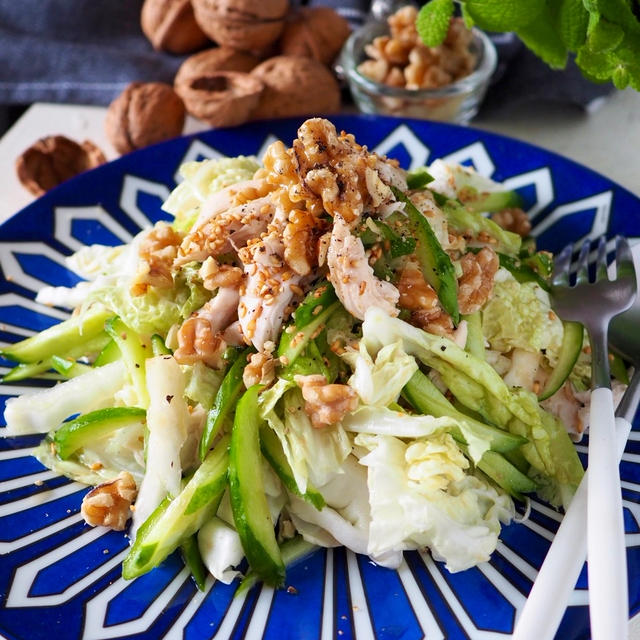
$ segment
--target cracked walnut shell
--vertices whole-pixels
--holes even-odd
[[[339,52],[350,33],[350,27],[348,22],[334,10],[328,7],[305,7],[296,12],[286,24],[280,40],[281,55],[308,57],[327,65],[331,63]]]
[[[16,160],[16,173],[23,186],[35,196],[40,196],[59,184],[83,172],[94,168],[106,162],[105,156],[95,144],[87,140],[80,144],[62,135],[55,135],[40,139],[23,152]]]
[[[145,0],[141,13],[141,26],[142,30],[155,49],[176,54],[182,54],[192,52],[205,46],[209,40],[197,23],[194,16],[191,0]]]
[[[337,81],[330,71],[322,64],[309,58],[289,56],[277,56],[262,62],[250,74],[264,83],[265,87],[257,107],[252,114],[252,119],[263,119],[311,114],[335,113],[340,109],[340,91]]]
[[[180,98],[169,85],[157,82],[151,83],[131,83],[109,106],[105,121],[105,129],[108,138],[119,153],[124,153],[175,137],[182,133],[185,117],[185,108]]]
[[[176,86],[176,90],[182,99],[189,113],[215,127],[229,127],[238,125],[247,121],[258,102],[264,87],[263,83],[257,78],[245,73],[226,71],[219,71],[195,77]]]
[[[205,33],[219,45],[247,51],[256,51],[264,49],[277,40],[283,30],[285,17],[289,8],[289,0],[261,0],[257,2],[253,0],[191,0],[197,22]]]

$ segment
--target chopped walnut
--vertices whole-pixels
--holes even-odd
[[[86,522],[92,526],[105,526],[115,530],[120,531],[124,529],[131,512],[130,507],[137,494],[136,484],[131,474],[123,470],[114,480],[100,484],[85,495],[81,507],[81,512]]]
[[[322,230],[322,221],[307,211],[296,208],[289,212],[288,221],[283,232],[284,250],[284,259],[294,272],[301,276],[308,275],[317,263],[316,238]]]
[[[358,396],[354,389],[346,385],[340,384],[328,384],[323,375],[316,374],[306,376],[296,375],[293,380],[301,387],[303,397],[305,401],[305,411],[311,420],[313,427],[320,428],[340,422],[346,414],[356,409],[358,404]]]
[[[396,285],[400,293],[399,306],[405,309],[412,310],[434,310],[439,307],[438,298],[436,291],[425,280],[420,270],[412,267],[407,267],[402,270],[399,280]]]
[[[221,287],[230,287],[239,286],[243,278],[243,271],[238,267],[224,264],[220,265],[211,255],[204,262],[199,270],[199,274],[203,281],[204,288],[213,291]]]
[[[491,219],[501,227],[506,230],[516,233],[523,237],[528,236],[531,230],[531,223],[526,213],[520,208],[506,208],[491,215]]]
[[[270,352],[264,351],[251,355],[249,362],[246,366],[243,373],[243,380],[244,384],[247,389],[256,384],[269,385],[274,380],[276,363]]]
[[[160,288],[171,288],[173,284],[172,266],[182,239],[181,234],[165,223],[158,223],[145,237],[140,243],[139,252],[139,266],[137,275],[131,288],[132,295],[136,296],[145,294],[149,286]]]
[[[495,275],[499,267],[499,261],[495,252],[491,249],[485,247],[476,254],[470,252],[464,255],[461,260],[462,274],[458,280],[458,300],[460,312],[464,314],[473,313],[481,309],[491,296],[493,289]]]
[[[227,346],[221,332],[213,330],[210,321],[206,318],[194,315],[184,321],[178,332],[178,348],[174,353],[175,359],[181,364],[193,364],[199,360],[213,368],[220,368],[222,354]]]
[[[358,67],[359,72],[373,80],[390,86],[417,90],[440,87],[450,84],[471,73],[475,64],[476,59],[470,50],[472,35],[461,18],[452,18],[447,35],[443,43],[436,47],[427,47],[422,41],[416,29],[416,21],[417,9],[412,6],[404,6],[388,18],[390,34],[377,37],[363,48],[370,59],[364,61]]]

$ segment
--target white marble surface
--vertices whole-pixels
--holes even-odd
[[[640,93],[629,90],[615,94],[590,113],[586,113],[575,107],[551,104],[522,106],[498,117],[477,119],[472,125],[488,130],[521,139],[562,154],[607,176],[640,196]],[[17,156],[37,139],[46,135],[62,134],[79,141],[89,138],[103,149],[109,160],[118,157],[104,135],[104,108],[72,105],[36,104],[29,108],[22,117],[0,140],[0,174],[3,178],[0,194],[0,223],[34,199],[20,184],[15,176],[14,163]],[[630,640],[640,640],[640,614],[630,622]],[[205,125],[190,118],[186,126],[187,133],[205,129]]]

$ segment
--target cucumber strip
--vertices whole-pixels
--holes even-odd
[[[467,323],[467,338],[465,346],[465,350],[480,359],[485,360],[485,347],[484,336],[482,330],[482,321],[480,311],[474,313],[462,316]]]
[[[390,258],[393,259],[406,255],[410,255],[414,253],[416,249],[416,240],[413,238],[408,230],[397,234],[390,226],[383,222],[376,220],[375,225],[379,230],[384,240],[388,242],[388,253]]]
[[[542,276],[531,267],[520,259],[502,253],[498,253],[500,266],[508,270],[519,283],[534,282],[546,291],[550,292],[550,285]]]
[[[163,508],[161,504],[142,525],[138,531],[135,541],[123,563],[122,577],[126,579],[138,577],[159,565],[166,557],[185,541],[198,531],[203,524],[216,513],[226,485],[229,462],[229,436],[220,439],[216,447],[211,451],[180,493]]]
[[[454,229],[460,232],[465,232],[469,231],[476,235],[483,232],[495,239],[498,243],[493,248],[500,252],[510,255],[518,255],[521,246],[522,240],[518,234],[511,232],[505,230],[492,220],[487,218],[454,200],[447,200],[442,209],[447,219],[448,224]]]
[[[302,329],[314,320],[320,312],[317,308],[325,309],[338,300],[334,288],[330,283],[324,281],[308,293],[300,305],[293,314],[295,324],[298,329]]]
[[[113,339],[111,338],[100,352],[93,363],[94,367],[104,366],[105,365],[120,359],[121,355],[119,347]]]
[[[17,364],[6,374],[2,378],[2,383],[19,381],[36,376],[48,370],[52,369],[52,358],[47,358],[38,362]]]
[[[280,548],[282,559],[286,568],[292,566],[319,548],[318,546],[305,540],[299,535],[282,543]],[[250,569],[240,584],[234,595],[236,597],[251,589],[260,579],[256,572]]]
[[[396,199],[404,203],[409,222],[417,241],[416,254],[426,280],[436,291],[443,308],[452,318],[455,325],[459,324],[460,316],[457,298],[457,281],[454,267],[448,255],[442,248],[426,217],[419,211],[407,196],[395,187],[391,187]]]
[[[302,493],[299,489],[288,461],[285,455],[279,439],[275,432],[267,425],[263,425],[260,429],[260,442],[262,453],[287,489],[313,505],[316,509],[321,510],[326,504],[322,494],[315,489],[312,485],[308,483],[306,492]]]
[[[152,350],[154,356],[165,355],[172,355],[172,351],[167,347],[163,338],[158,334],[153,334],[150,339]]]
[[[513,497],[523,501],[523,494],[535,492],[539,486],[533,480],[523,473],[515,466],[499,453],[492,451],[486,451],[476,466],[499,486]]]
[[[621,382],[626,385],[629,385],[630,381],[629,375],[625,364],[622,358],[616,354],[610,352],[609,356],[610,360],[610,367],[611,375],[617,380]]]
[[[194,580],[199,590],[204,592],[206,580],[208,573],[201,556],[197,540],[197,535],[193,534],[180,545],[181,554],[185,565],[189,569]]]
[[[80,363],[72,359],[69,359],[54,355],[51,359],[51,366],[56,371],[67,378],[77,377],[91,370],[93,368],[88,365]]]
[[[263,484],[262,456],[260,450],[259,431],[264,421],[259,415],[258,396],[263,387],[255,385],[244,393],[237,406],[231,438],[229,474],[230,499],[235,525],[247,558],[251,567],[264,582],[272,586],[279,586],[285,581],[285,568],[276,539]]]
[[[456,409],[437,388],[425,374],[417,370],[401,392],[403,396],[416,411],[437,417],[447,416],[452,417],[460,423],[460,429],[453,428],[451,434],[456,441],[468,444],[467,437],[474,439],[483,439],[489,442],[491,451],[505,452],[520,446],[526,442],[526,438],[514,434],[471,418]]]
[[[408,172],[406,177],[408,190],[412,190],[421,189],[434,180],[433,176],[430,175],[426,168],[422,167]]]
[[[341,305],[339,301],[335,301],[327,307],[322,307],[322,311],[320,312],[310,321],[302,327],[297,326],[296,324],[290,325],[282,332],[276,355],[288,363],[286,366],[290,366],[305,348],[314,335],[320,332],[323,326],[332,314],[339,309]]]
[[[62,460],[66,460],[76,451],[86,445],[108,435],[117,429],[136,422],[143,422],[146,416],[146,410],[134,407],[117,407],[97,410],[79,417],[71,421],[63,423],[53,436],[53,441],[57,454]]]
[[[145,377],[145,360],[152,355],[151,351],[139,335],[132,329],[126,326],[122,320],[116,316],[107,321],[104,328],[117,345],[124,361],[136,391],[140,403],[143,408],[148,408],[150,400]]]
[[[46,359],[55,354],[66,355],[73,349],[77,349],[79,343],[85,344],[104,330],[106,320],[113,316],[113,312],[100,307],[70,318],[21,341],[0,350],[0,355],[5,358],[23,363],[35,363]]]
[[[235,407],[237,400],[244,389],[243,376],[244,369],[247,363],[247,357],[253,350],[249,348],[243,351],[235,360],[229,369],[217,391],[213,407],[209,410],[199,445],[199,454],[201,461],[205,458],[216,436],[222,429],[226,421],[231,415]]]
[[[521,207],[523,203],[520,194],[515,191],[479,191],[471,186],[466,186],[457,194],[465,207],[468,211],[480,213],[490,213],[500,211],[507,208]]]
[[[544,388],[537,397],[540,401],[544,400],[556,393],[570,375],[582,349],[583,343],[584,330],[582,324],[575,322],[563,322],[564,331],[560,352],[556,366],[547,380]]]

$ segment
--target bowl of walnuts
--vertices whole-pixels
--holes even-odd
[[[444,42],[436,47],[429,47],[423,43],[416,27],[417,9],[412,6],[404,6],[388,17],[386,22],[370,22],[351,34],[342,51],[339,62],[342,73],[348,83],[354,100],[360,110],[366,113],[375,113],[461,123],[467,123],[477,112],[496,67],[497,59],[495,47],[486,34],[474,28],[468,29],[461,18],[452,18]]]

